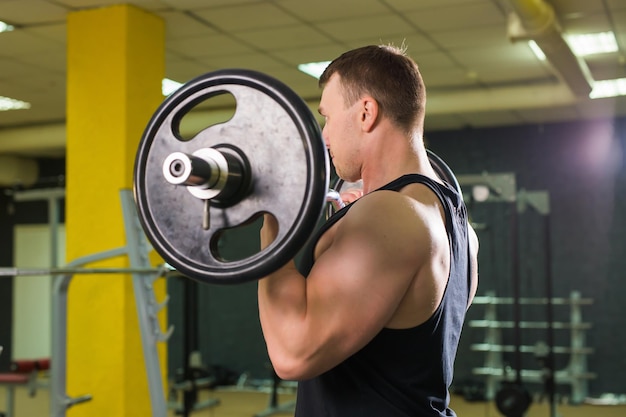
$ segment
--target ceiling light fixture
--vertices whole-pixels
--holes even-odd
[[[593,99],[613,97],[626,95],[626,78],[621,78],[617,79],[595,81],[593,85],[593,89],[589,96],[589,97]]]
[[[540,61],[544,61],[546,60],[546,56],[544,53],[534,40],[527,41],[530,48],[535,55]]]
[[[302,72],[315,78],[318,79],[330,63],[330,61],[323,61],[319,62],[313,62],[301,64],[298,65],[298,69]]]
[[[607,53],[616,52],[618,49],[617,41],[613,32],[609,31],[608,32],[592,33],[586,34],[566,35],[565,38],[575,54],[580,57],[589,55]]]
[[[8,24],[8,23],[1,21],[0,22],[0,33],[4,32],[8,32],[14,30],[14,26]]]
[[[579,57],[583,57],[591,55],[614,52],[618,51],[618,45],[614,33],[610,31],[609,32],[569,35],[564,35],[564,38],[574,54]],[[528,42],[530,48],[538,59],[543,61],[547,58],[544,53],[533,39]]]
[[[31,106],[31,104],[23,101],[7,97],[0,96],[0,111],[18,110],[23,109],[29,109]]]
[[[163,96],[168,96],[182,86],[183,84],[167,78],[162,79],[162,92]]]

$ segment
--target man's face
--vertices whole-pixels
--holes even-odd
[[[347,181],[355,181],[360,179],[359,140],[359,114],[358,109],[359,101],[347,107],[342,92],[339,74],[333,74],[323,90],[320,102],[319,111],[325,120],[322,132],[323,138],[328,149],[337,173],[339,177]]]

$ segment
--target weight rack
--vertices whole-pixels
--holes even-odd
[[[553,354],[569,354],[569,362],[565,368],[553,371],[556,384],[570,385],[570,404],[581,404],[588,395],[588,380],[596,378],[597,374],[587,371],[587,357],[594,350],[586,345],[586,331],[591,328],[591,324],[582,320],[582,307],[594,303],[591,298],[582,298],[578,291],[571,291],[569,298],[557,297],[550,299],[553,306],[569,306],[569,321],[551,322],[553,330],[569,330],[569,346],[554,346]],[[484,296],[476,296],[473,305],[485,305],[484,319],[468,321],[470,327],[485,329],[485,338],[483,343],[471,344],[471,350],[485,353],[484,366],[473,369],[473,373],[486,378],[485,398],[493,401],[501,381],[514,381],[515,371],[507,372],[506,365],[503,359],[503,353],[515,352],[516,346],[502,344],[503,330],[514,328],[515,322],[497,319],[497,305],[511,305],[514,301],[512,297],[497,297],[492,290]],[[521,376],[523,381],[541,383],[546,374],[544,369],[521,369]],[[548,329],[550,323],[543,321],[520,321],[520,329]],[[519,301],[521,306],[545,306],[548,302],[548,298],[528,298],[522,297]],[[540,342],[536,345],[520,345],[519,352],[526,354],[539,354],[538,350],[548,348]]]

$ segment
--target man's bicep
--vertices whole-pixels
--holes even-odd
[[[323,321],[330,332],[329,339],[340,339],[345,342],[344,353],[351,354],[370,340],[387,324],[403,298],[410,281],[407,272],[395,258],[399,253],[384,242],[388,233],[375,228],[346,224],[347,229],[339,231],[333,243],[317,260],[307,280],[307,285],[310,297],[309,306]]]

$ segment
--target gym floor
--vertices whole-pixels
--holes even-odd
[[[211,392],[205,391],[200,394],[200,401],[211,398],[219,400],[219,405],[195,411],[191,416],[226,417],[252,417],[267,410],[270,404],[270,397],[268,393],[251,391],[220,390]],[[35,397],[29,397],[27,389],[23,388],[17,388],[15,398],[15,413],[13,417],[42,417],[49,416],[49,390],[42,389],[38,390]],[[610,417],[626,417],[626,405],[585,405],[558,405],[557,410],[558,417],[587,417],[591,416]],[[452,406],[459,417],[497,417],[501,416],[492,402],[468,402],[463,397],[452,396]],[[551,417],[548,403],[532,404],[526,417]],[[278,406],[288,404],[295,398],[290,394],[280,394],[278,400]],[[0,387],[0,410],[4,410],[5,402],[5,387]],[[293,416],[293,412],[282,412],[264,415]],[[175,417],[174,411],[170,410],[167,417]]]

